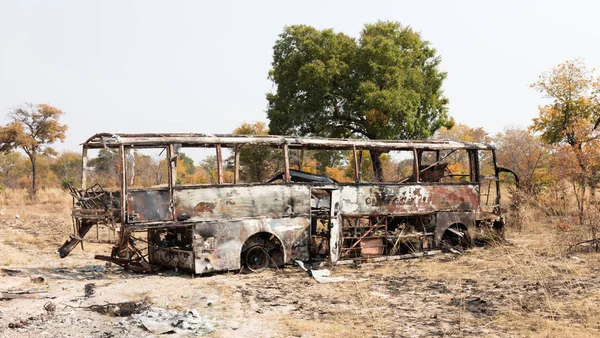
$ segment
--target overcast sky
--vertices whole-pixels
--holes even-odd
[[[62,109],[66,114],[61,120],[69,126],[67,141],[56,146],[60,150],[78,150],[78,144],[96,132],[179,132],[228,133],[243,122],[266,121],[266,93],[273,89],[268,77],[274,42],[287,24],[308,24],[320,29],[329,28],[357,37],[364,24],[384,20],[398,21],[415,29],[437,49],[442,58],[441,68],[449,74],[443,88],[450,101],[450,113],[457,121],[495,133],[510,125],[527,126],[536,113],[542,97],[528,86],[544,71],[565,60],[580,57],[592,68],[600,65],[600,4],[594,1],[272,1],[94,1],[18,1],[0,0],[0,124],[6,123],[5,113],[22,102],[46,103]]]

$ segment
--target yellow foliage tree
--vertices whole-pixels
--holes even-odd
[[[539,136],[531,134],[527,129],[514,128],[508,128],[502,133],[497,134],[495,138],[498,150],[497,155],[498,164],[502,167],[508,168],[514,171],[518,175],[521,189],[528,193],[535,193],[539,191],[538,187],[544,182],[549,181],[551,177],[548,170],[549,152],[544,145]]]
[[[600,78],[595,78],[592,71],[588,70],[582,60],[577,59],[564,62],[544,73],[530,86],[543,94],[550,102],[544,105],[539,106],[539,116],[533,120],[532,131],[539,132],[543,141],[549,144],[568,145],[573,153],[578,169],[574,177],[579,183],[579,188],[576,192],[580,221],[583,222],[586,187],[591,183],[590,179],[594,170],[598,165],[598,158],[600,114]]]
[[[25,104],[12,110],[8,115],[11,121],[4,127],[0,126],[0,152],[9,152],[16,148],[20,148],[26,153],[30,160],[32,168],[32,193],[35,197],[37,190],[37,171],[38,167],[37,163],[38,155],[54,155],[57,153],[49,145],[58,140],[65,141],[67,126],[59,123],[59,118],[64,114],[61,110],[45,104],[39,104],[25,103]]]

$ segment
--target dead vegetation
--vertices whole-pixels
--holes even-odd
[[[56,249],[70,229],[68,211],[70,200],[61,194],[40,192],[41,203],[31,204],[18,191],[12,196],[3,195],[0,220],[0,292],[43,291],[40,297],[0,300],[0,337],[25,337],[47,332],[59,336],[73,334],[75,325],[79,334],[90,336],[139,336],[168,329],[189,334],[216,336],[281,336],[324,337],[404,336],[587,337],[600,335],[600,317],[596,309],[600,303],[600,254],[586,250],[566,250],[576,241],[588,238],[591,229],[576,225],[568,213],[553,213],[534,203],[525,203],[509,212],[508,243],[472,249],[462,254],[445,254],[427,258],[332,268],[333,276],[346,276],[350,279],[369,278],[363,282],[319,284],[298,267],[269,270],[259,274],[220,274],[199,278],[179,273],[164,272],[153,275],[132,274],[117,267],[102,267],[93,260],[94,253],[105,251],[107,244],[84,243],[85,251],[78,248],[65,260],[58,259]],[[122,304],[144,304],[145,310],[137,314],[106,315]],[[42,283],[33,283],[30,277],[39,275],[45,279]],[[56,306],[53,312],[43,309],[50,300]],[[558,210],[559,205],[548,198],[548,203]],[[15,219],[13,212],[22,212],[22,217]],[[520,220],[521,226],[509,226]]]
[[[95,312],[101,314],[107,315],[115,317],[126,317],[130,316],[134,314],[138,314],[150,309],[151,303],[150,299],[148,297],[144,297],[141,301],[129,301],[113,303],[98,304],[94,304],[87,306],[82,306],[74,307],[70,306],[71,308],[82,309]],[[87,286],[90,284],[86,284],[86,293],[85,298],[89,297],[87,290]]]

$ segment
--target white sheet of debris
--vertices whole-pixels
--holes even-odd
[[[317,282],[321,283],[325,283],[348,282],[358,282],[367,281],[368,279],[369,278],[349,279],[347,277],[339,276],[335,277],[331,277],[331,273],[330,270],[326,269],[321,269],[319,270],[311,270],[311,273]]]
[[[339,276],[335,277],[331,277],[331,271],[327,269],[310,269],[311,275],[320,283],[325,283],[348,282],[358,282],[367,281],[369,278],[349,279],[347,277]],[[302,269],[308,273],[310,271],[306,267],[302,261],[296,260],[296,264]]]

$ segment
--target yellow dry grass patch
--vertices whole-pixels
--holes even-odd
[[[37,206],[50,204],[70,206],[71,202],[71,196],[64,190],[56,188],[45,189],[39,190],[35,198],[32,198],[30,193],[28,190],[20,189],[7,189],[0,191],[0,206],[12,207],[23,206]]]

